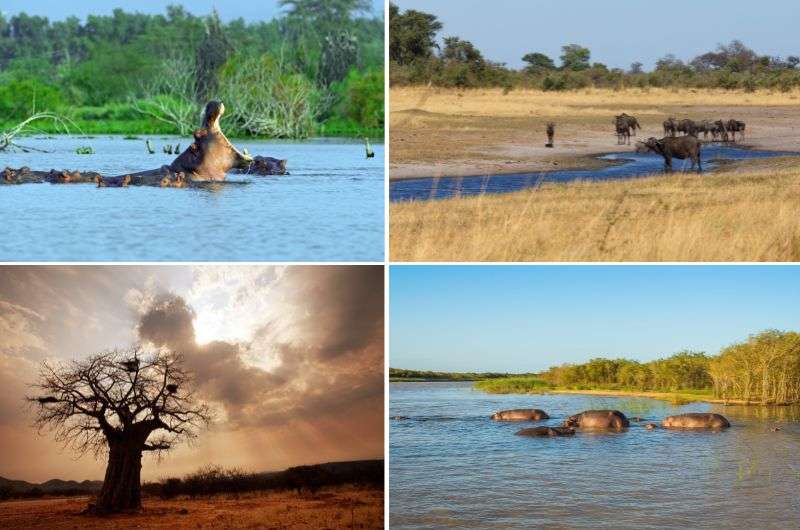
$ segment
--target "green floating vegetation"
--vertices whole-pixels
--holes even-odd
[[[76,154],[83,155],[88,155],[95,154],[95,152],[93,148],[89,146],[82,146],[75,149]]]

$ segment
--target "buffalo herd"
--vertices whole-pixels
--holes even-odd
[[[637,142],[637,151],[644,152],[653,152],[664,157],[665,171],[672,172],[672,159],[690,159],[693,170],[702,171],[700,133],[707,142],[710,133],[711,141],[736,142],[737,132],[740,140],[744,140],[746,124],[742,121],[734,119],[713,121],[685,119],[677,120],[673,117],[669,117],[663,124],[664,137],[660,139],[652,137],[642,142]],[[630,145],[630,137],[636,133],[636,128],[641,129],[638,120],[633,116],[623,113],[614,117],[615,130],[618,140],[618,145],[623,144]]]
[[[571,436],[575,434],[576,429],[610,431],[620,432],[626,430],[630,425],[630,420],[621,412],[617,410],[588,410],[571,416],[564,420],[561,426],[541,426],[522,429],[514,434],[522,436],[540,436],[544,437]],[[724,416],[714,413],[687,413],[665,417],[661,424],[661,428],[681,430],[709,430],[716,431],[730,427],[730,423]],[[495,412],[490,419],[497,421],[539,421],[549,419],[549,415],[541,409],[515,409]],[[648,430],[653,430],[659,427],[654,423],[647,423],[644,427]],[[641,422],[642,418],[636,417],[634,421]]]

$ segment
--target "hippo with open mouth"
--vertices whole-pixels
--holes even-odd
[[[622,412],[615,410],[589,410],[569,417],[562,425],[569,428],[596,429],[614,430],[621,431],[629,426],[629,421]]]
[[[662,423],[662,428],[673,429],[724,429],[730,427],[730,423],[724,416],[714,413],[684,413],[686,414],[675,415],[666,417]]]
[[[537,421],[547,419],[549,419],[549,415],[541,409],[514,409],[512,410],[508,410],[495,412],[491,417],[491,419],[499,421]]]

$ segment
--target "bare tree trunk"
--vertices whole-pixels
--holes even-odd
[[[129,510],[137,510],[141,508],[141,488],[140,481],[142,450],[142,445],[135,441],[115,442],[111,447],[103,485],[97,499],[95,509],[96,513],[111,513]]]

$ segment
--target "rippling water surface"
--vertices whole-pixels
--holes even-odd
[[[535,186],[543,182],[567,182],[577,180],[605,180],[638,177],[662,173],[664,165],[663,158],[655,154],[643,154],[630,151],[608,154],[598,158],[602,160],[612,160],[622,162],[598,169],[574,170],[481,176],[433,178],[400,179],[390,182],[390,201],[443,199],[459,196],[471,196],[486,193],[505,193],[517,191]],[[712,170],[722,161],[731,161],[792,155],[797,153],[752,150],[728,145],[711,144],[703,147],[701,157],[704,170]],[[690,167],[690,162],[675,159],[672,164],[676,172]]]
[[[139,187],[98,189],[92,184],[60,185],[41,184],[0,187],[0,209],[3,229],[0,233],[0,261],[12,261],[378,261],[383,259],[384,227],[384,194],[383,145],[374,145],[375,158],[365,160],[363,143],[337,139],[299,142],[233,141],[240,148],[247,148],[250,153],[288,159],[290,175],[265,177],[229,174],[229,179],[252,181],[248,186],[229,186],[217,191]],[[88,139],[69,137],[20,139],[20,143],[54,152],[50,153],[0,153],[0,168],[27,166],[34,170],[65,169],[93,170],[110,175],[160,167],[176,157],[162,153],[164,143],[188,145],[186,138],[150,137],[158,153],[147,155],[143,136],[138,140],[125,140],[120,137],[100,136]],[[96,155],[75,155],[75,148],[84,144],[94,147]]]
[[[391,416],[390,429],[390,519],[392,528],[532,528],[541,527],[598,528],[798,528],[800,516],[800,408],[726,407],[697,403],[677,407],[658,400],[567,395],[489,395],[472,390],[470,383],[391,383]],[[552,418],[535,425],[560,424],[566,416],[588,409],[617,408],[630,417],[638,415],[646,420],[622,433],[592,434],[579,431],[573,438],[533,438],[513,436],[516,431],[533,423],[492,422],[488,416],[497,409],[542,407]],[[724,432],[646,431],[645,421],[660,422],[666,415],[691,411],[723,413],[733,426]]]

